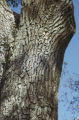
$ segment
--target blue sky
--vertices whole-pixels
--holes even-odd
[[[69,44],[66,50],[64,57],[64,61],[68,63],[66,69],[66,71],[69,71],[69,75],[67,72],[66,74],[61,76],[61,79],[59,93],[59,119],[57,120],[74,120],[74,116],[75,118],[79,118],[79,114],[78,111],[75,110],[75,113],[73,109],[74,108],[76,109],[73,105],[71,110],[69,109],[70,103],[71,100],[72,102],[73,98],[77,98],[79,93],[79,90],[75,92],[76,91],[71,90],[68,86],[69,84],[68,77],[72,77],[74,82],[77,79],[78,82],[79,80],[75,77],[77,77],[76,74],[74,75],[71,73],[78,73],[79,75],[79,0],[72,0],[74,5],[74,13],[76,25],[76,32],[72,38],[72,39]],[[20,4],[18,7],[19,8],[14,8],[12,7],[13,10],[18,12],[20,15],[21,9],[20,10],[21,6]],[[78,104],[79,106],[79,102],[78,100]],[[75,120],[79,120],[79,119],[75,119]],[[76,101],[75,104],[76,106]],[[63,66],[64,68],[64,65]]]
[[[65,53],[64,60],[65,61],[68,63],[68,70],[71,72],[79,73],[79,0],[73,0],[74,8],[74,13],[76,24],[76,32],[73,37],[68,46]]]
[[[67,49],[66,50],[64,58],[64,62],[65,61],[68,63],[67,68],[69,72],[72,72],[79,73],[79,33],[75,33],[72,39],[69,44]]]
[[[13,7],[13,5],[12,5],[10,0],[9,2],[10,6],[11,4],[11,9],[15,12],[19,14],[21,13],[21,1],[23,0],[15,0],[17,4],[18,3],[19,3],[17,7]]]
[[[19,15],[21,12],[21,4],[18,4],[18,7],[13,8],[15,7],[11,6],[12,10],[18,13]]]
[[[77,91],[73,90],[70,88],[69,87],[69,82],[67,81],[70,81],[70,78],[72,82],[78,81],[79,83],[79,0],[72,0],[74,5],[74,13],[76,25],[76,32],[72,38],[72,39],[69,44],[66,50],[64,57],[64,61],[68,63],[65,69],[66,73],[66,74],[61,76],[61,79],[59,93],[59,119],[57,120],[79,120],[79,107],[78,108],[77,110],[77,106],[79,106],[79,90],[79,85],[76,87],[78,87]],[[73,101],[76,102],[71,105],[72,104],[70,104],[72,100]],[[64,69],[64,65],[63,63],[63,67]],[[72,74],[75,73],[77,74]],[[75,97],[75,101],[74,100]],[[63,75],[63,72],[62,73]]]

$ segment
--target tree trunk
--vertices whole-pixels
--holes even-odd
[[[1,39],[0,45],[1,49],[0,58],[0,64],[1,68],[0,73],[0,104],[1,108],[0,113],[1,120],[58,120],[58,101],[57,96],[61,72],[62,68],[62,64],[65,50],[74,32],[75,27],[73,14],[73,10],[72,1],[70,0],[55,0],[23,0],[22,5],[22,11],[20,17],[20,22],[18,27],[18,24],[19,20],[17,15],[13,15],[9,7],[5,1],[6,0],[1,0],[0,3],[0,10],[1,8],[0,15],[0,28],[1,26],[0,35],[0,41]]]

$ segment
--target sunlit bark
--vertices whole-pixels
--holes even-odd
[[[0,25],[2,28],[0,31],[0,40],[2,40],[0,43],[1,49],[2,54],[0,54],[1,59],[0,60],[1,70],[2,72],[0,73],[1,77],[0,92],[1,90],[0,104],[1,108],[0,112],[0,116],[4,120],[54,120],[58,120],[58,101],[57,96],[59,84],[60,74],[61,76],[62,64],[65,50],[74,32],[75,27],[74,24],[73,12],[73,8],[71,0],[66,0],[68,1],[62,0],[48,0],[23,0],[22,7],[22,11],[20,17],[20,22],[17,28],[18,19],[16,19],[17,15],[14,16],[6,2],[3,0],[1,0],[0,5],[1,12],[0,13]],[[6,5],[6,7],[4,7],[4,2]],[[6,14],[1,14],[4,12]]]

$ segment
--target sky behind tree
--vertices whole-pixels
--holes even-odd
[[[76,25],[76,32],[73,37],[68,46],[65,53],[64,62],[65,60],[68,64],[68,68],[67,66],[68,70],[68,71],[76,73],[79,73],[79,0],[73,0],[74,8],[74,13]]]
[[[62,71],[60,86],[59,93],[59,99],[63,101],[60,102],[59,100],[59,120],[79,120],[79,87],[77,86],[79,86],[79,0],[72,0],[74,5],[74,13],[76,25],[76,32],[72,38],[72,39],[69,44],[66,50],[64,57],[64,62],[68,63],[66,68],[65,68],[64,67],[64,63],[63,66],[63,70],[65,69],[65,74],[66,73],[64,76]],[[71,79],[71,83],[76,82],[76,80],[78,84],[76,87],[78,87],[78,89],[76,90],[72,90],[72,88],[69,88],[69,84],[68,80],[69,82]],[[71,103],[72,100],[72,105]],[[75,87],[75,84],[74,86]]]

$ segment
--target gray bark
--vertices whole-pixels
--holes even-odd
[[[18,26],[17,25],[18,21],[17,21],[19,16],[13,14],[5,0],[1,0],[0,3],[0,10],[1,8],[0,15],[0,49],[0,103],[0,114],[1,120],[54,120],[58,120],[58,100],[57,96],[60,78],[62,67],[63,59],[65,50],[70,40],[71,39],[75,29],[75,26],[73,14],[73,10],[72,1],[70,0],[55,0],[34,0],[36,1],[28,0],[23,0],[22,7],[22,11],[20,17],[20,22]]]

